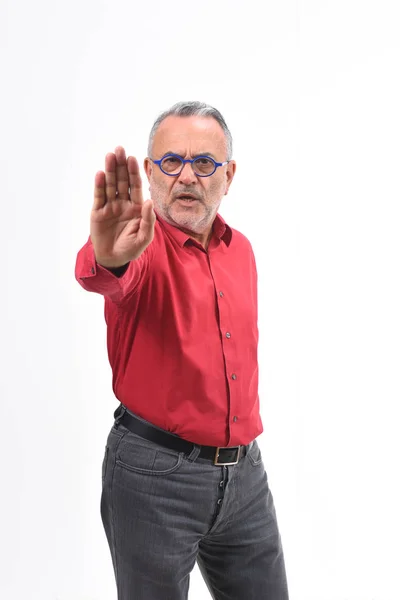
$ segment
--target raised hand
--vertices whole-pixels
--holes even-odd
[[[97,171],[95,178],[94,202],[91,213],[90,226],[90,235],[97,263],[107,268],[119,267],[139,257],[145,249],[153,241],[156,216],[153,210],[153,203],[151,199],[143,203],[142,186],[138,163],[135,157],[126,157],[124,147],[118,146],[113,153],[108,153],[105,158],[105,172]]]

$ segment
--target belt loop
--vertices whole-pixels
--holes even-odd
[[[117,409],[115,410],[114,415],[115,421],[114,426],[117,430],[118,429],[119,423],[123,416],[126,411],[126,410],[125,406],[121,403]]]
[[[193,448],[191,452],[188,456],[188,460],[189,460],[194,462],[198,457],[200,453],[201,449],[202,448],[198,445],[194,444]]]

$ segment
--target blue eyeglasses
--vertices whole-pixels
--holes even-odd
[[[184,159],[178,155],[174,154],[167,154],[162,159],[158,160],[149,159],[154,163],[158,165],[163,173],[169,176],[176,176],[180,174],[183,168],[186,163],[191,163],[194,173],[201,177],[207,177],[212,175],[216,171],[217,167],[223,166],[229,163],[231,161],[227,161],[220,163],[217,162],[209,156],[200,156],[193,159]]]

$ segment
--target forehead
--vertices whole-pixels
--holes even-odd
[[[205,117],[193,116],[187,117],[169,116],[161,122],[155,134],[153,142],[153,152],[155,155],[162,154],[167,151],[172,151],[183,156],[187,153],[194,155],[203,152],[209,152],[223,158],[226,152],[226,145],[225,136],[222,128],[218,122],[212,117]]]

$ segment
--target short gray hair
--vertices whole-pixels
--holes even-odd
[[[153,125],[150,133],[148,145],[148,156],[151,157],[152,148],[154,136],[161,122],[166,118],[171,115],[183,117],[190,116],[212,117],[219,123],[223,130],[225,135],[227,150],[227,155],[226,160],[232,160],[232,137],[227,125],[221,113],[215,108],[205,103],[197,101],[191,101],[189,102],[183,101],[177,103],[170,108],[159,115]]]

